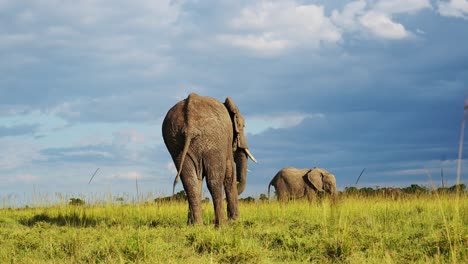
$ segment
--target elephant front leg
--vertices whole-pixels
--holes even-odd
[[[310,190],[306,192],[306,196],[309,202],[311,202],[317,200],[317,194],[315,190]]]

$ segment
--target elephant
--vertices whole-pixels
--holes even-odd
[[[177,169],[177,173],[174,183],[174,188],[180,176],[187,196],[189,208],[187,224],[202,224],[201,204],[203,178],[206,178],[207,186],[212,197],[215,215],[215,225],[219,226],[225,219],[225,213],[223,209],[223,185],[226,196],[228,217],[230,221],[239,218],[238,201],[238,195],[244,191],[246,183],[248,156],[252,161],[257,162],[253,155],[249,151],[244,131],[245,121],[238,108],[231,98],[227,97],[224,103],[207,96],[201,96],[192,92],[187,98],[174,105],[167,113],[162,125],[162,133],[165,144]]]
[[[336,185],[336,180],[334,175],[322,168],[304,169],[300,169],[292,167],[285,167],[278,172],[271,181],[268,186],[268,200],[270,196],[270,187],[273,186],[275,187],[278,200],[283,202],[292,199],[298,199],[306,196],[310,202],[319,192],[321,193],[325,192],[331,195],[333,203],[336,199],[337,194]]]

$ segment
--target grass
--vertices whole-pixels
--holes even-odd
[[[102,204],[79,206],[63,205],[16,209],[0,208],[0,263],[286,263],[468,263],[468,196],[464,194],[457,199],[455,195],[431,195],[393,200],[380,197],[343,197],[333,207],[328,200],[317,202],[295,201],[285,204],[275,202],[265,203],[240,203],[241,218],[216,230],[213,225],[214,217],[211,203],[203,205],[204,226],[186,226],[187,204],[180,202],[125,205],[113,204]]]

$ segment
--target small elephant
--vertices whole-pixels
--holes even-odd
[[[292,167],[287,167],[280,170],[271,181],[268,187],[268,199],[270,195],[270,186],[275,186],[277,197],[279,201],[285,201],[289,199],[297,199],[307,197],[309,201],[313,199],[318,192],[324,192],[330,194],[334,202],[337,194],[336,187],[336,180],[334,175],[322,168],[304,169],[300,169]]]

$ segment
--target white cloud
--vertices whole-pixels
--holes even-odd
[[[448,1],[439,1],[437,2],[438,8],[438,12],[443,16],[458,17],[466,19],[468,19],[468,0],[452,0]]]
[[[13,14],[15,19],[5,26],[17,30],[15,33],[1,32],[0,37],[0,49],[13,49],[20,50],[20,55],[29,54],[37,48],[41,49],[48,48],[46,52],[36,55],[47,62],[52,55],[59,53],[70,54],[65,57],[73,60],[81,58],[88,63],[95,63],[103,69],[112,69],[118,67],[128,67],[127,74],[145,78],[159,77],[167,73],[172,64],[171,58],[165,54],[165,47],[171,47],[171,39],[178,34],[179,29],[176,23],[181,13],[181,2],[168,0],[136,0],[131,2],[120,0],[85,1],[71,2],[56,0],[43,0],[30,3],[26,5],[18,1],[0,2],[0,9]]]
[[[368,32],[377,37],[385,39],[404,39],[412,34],[406,30],[403,24],[395,22],[392,17],[393,14],[406,13],[412,14],[423,9],[432,8],[432,6],[429,0],[381,0],[372,5],[372,3],[367,4],[365,0],[357,0],[346,5],[341,12],[337,10],[332,11],[331,19],[334,23],[345,31],[353,32],[357,31]]]
[[[74,101],[76,102],[66,102],[62,103],[51,110],[51,113],[60,117],[62,117],[65,119],[76,119],[80,117],[81,115],[80,111],[75,110],[77,105],[79,105],[79,101]]]
[[[72,21],[78,26],[94,26],[111,21],[117,22],[120,25],[128,25],[138,27],[155,27],[168,25],[176,21],[180,13],[180,6],[169,0],[135,0],[130,2],[122,0],[112,1],[114,0],[92,1],[66,2],[58,0],[43,0],[35,4],[35,9],[40,11],[44,15],[51,17],[60,17],[68,19]],[[123,18],[120,22],[115,18]]]
[[[141,179],[145,178],[140,174],[142,173],[135,171],[131,171],[127,172],[114,174],[110,176],[104,178],[120,179],[129,180]]]
[[[25,45],[33,43],[36,39],[37,38],[33,35],[35,34],[23,33],[16,33],[12,34],[4,34],[0,35],[0,48],[7,48],[16,47],[19,45]]]
[[[264,54],[273,54],[278,53],[282,51],[292,44],[287,40],[280,39],[276,39],[271,33],[265,33],[259,36],[255,35],[222,35],[218,36],[218,40],[226,44],[230,44],[230,45],[251,50],[255,50],[260,52]]]
[[[135,144],[143,143],[145,142],[145,138],[144,134],[141,133],[134,129],[126,129],[126,130],[114,132],[113,134],[114,136],[114,144],[120,145]]]
[[[17,16],[18,22],[25,24],[32,23],[36,21],[36,18],[34,14],[31,10],[27,10],[23,12],[22,12]]]
[[[112,158],[114,155],[108,152],[103,151],[87,150],[78,150],[76,151],[72,151],[64,152],[63,155],[66,156],[71,156],[78,157],[82,156],[83,157],[94,156],[98,156],[106,158]]]
[[[167,163],[166,164],[166,169],[175,176],[176,176],[177,172],[177,170],[173,162],[171,161]]]
[[[358,29],[359,25],[357,19],[357,17],[363,14],[366,7],[366,2],[363,0],[359,0],[347,4],[340,13],[336,10],[334,10],[332,12],[331,18],[334,23],[339,26],[347,30],[354,30]]]
[[[376,36],[388,39],[401,39],[407,37],[409,34],[405,29],[403,25],[398,23],[393,22],[386,14],[373,11],[369,11],[359,19],[359,20],[362,25],[369,30]]]
[[[58,36],[67,37],[74,37],[79,35],[79,33],[75,30],[72,28],[68,26],[51,26],[46,29],[46,32],[49,36],[54,37],[60,37]]]
[[[0,0],[0,11],[2,11],[6,9],[10,6],[12,1],[8,0]]]
[[[15,169],[29,165],[36,160],[45,160],[45,158],[40,152],[40,147],[34,145],[30,143],[24,142],[20,142],[7,139],[0,139],[0,155],[2,157],[0,160],[0,170],[8,170]]]
[[[374,10],[388,14],[405,13],[413,13],[421,10],[427,8],[433,8],[429,0],[380,0],[374,5]]]
[[[331,23],[329,18],[325,16],[323,6],[313,5],[305,5],[299,4],[293,1],[263,1],[252,7],[243,8],[238,18],[232,20],[230,24],[232,28],[241,33],[235,34],[223,34],[217,38],[222,42],[253,51],[260,52],[278,53],[292,47],[301,46],[317,47],[322,42],[328,42],[335,43],[341,39],[341,35],[338,29]]]
[[[29,174],[21,174],[14,177],[14,179],[18,181],[25,182],[34,182],[39,180],[39,177],[35,175]]]
[[[287,128],[294,127],[298,125],[308,118],[324,118],[324,114],[318,113],[314,114],[306,113],[299,113],[293,112],[291,113],[278,113],[270,115],[258,115],[246,116],[246,132],[253,134],[259,134],[271,128],[277,129],[280,128]]]

